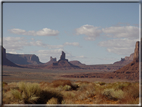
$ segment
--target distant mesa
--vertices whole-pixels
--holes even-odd
[[[72,64],[68,61],[69,60],[65,58],[65,53],[63,50],[59,60],[58,61],[53,63],[53,64],[50,65],[45,67],[45,68],[50,69],[79,69],[80,67]]]
[[[39,60],[38,56],[37,56],[33,54],[14,54],[6,53],[6,56],[8,59],[16,64],[23,65],[27,65],[31,64],[32,65],[42,64]]]
[[[6,49],[2,46],[1,45],[2,57],[2,65],[15,67],[21,67],[19,66],[7,59],[6,54]]]

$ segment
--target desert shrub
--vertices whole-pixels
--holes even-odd
[[[72,85],[70,80],[56,80],[54,81],[49,85],[55,87],[68,85],[71,86]]]
[[[5,82],[4,82],[2,82],[2,86],[4,87],[5,86],[9,84]]]
[[[53,97],[49,100],[48,101],[46,104],[59,104],[58,99]]]
[[[10,104],[12,101],[13,100],[12,95],[10,91],[6,92],[3,91],[3,99],[2,100],[3,104]]]
[[[107,83],[103,82],[94,82],[97,84],[101,85],[105,85]]]
[[[134,83],[130,86],[129,86],[126,88],[124,90],[126,96],[129,96],[129,99],[131,97],[135,99],[137,99],[139,96],[139,84],[136,84]]]
[[[77,90],[79,88],[78,84],[74,84],[74,82],[71,86],[73,90]]]
[[[67,91],[71,90],[71,86],[69,85],[65,85],[63,88],[63,90]]]
[[[91,84],[88,84],[86,91],[87,95],[90,97],[95,95],[96,93],[95,85],[93,83],[89,83]]]
[[[82,91],[87,89],[88,84],[86,83],[81,83],[83,84],[79,84],[79,86],[78,91]]]
[[[124,96],[124,92],[121,90],[114,90],[113,88],[111,89],[105,89],[102,93],[103,95],[109,99],[115,100],[122,99]]]
[[[130,86],[131,84],[132,83],[124,82],[120,82],[122,83],[118,82],[117,84],[114,85],[116,85],[115,88],[116,89],[121,89],[122,90],[126,87]]]
[[[88,95],[85,90],[84,92],[82,92],[79,94],[78,95],[76,99],[80,100],[84,100],[84,99],[88,98]]]
[[[59,92],[54,90],[42,90],[40,94],[40,98],[38,99],[37,104],[46,104],[48,100],[49,100],[53,97],[58,99],[58,102],[60,105],[63,99],[63,95]]]
[[[10,90],[10,86],[7,85],[3,87],[3,91],[5,92]]]
[[[72,100],[75,100],[75,96],[76,94],[75,93],[70,91],[71,92],[62,92],[63,96],[63,98],[67,100],[67,99],[70,100],[68,99]]]
[[[18,84],[19,90],[11,89],[11,92],[14,98],[19,101],[24,101],[24,103],[28,104],[32,104],[36,103],[37,100],[40,96],[39,97],[41,90],[38,84],[36,83],[29,83],[19,82]]]

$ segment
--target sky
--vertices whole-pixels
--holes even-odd
[[[139,39],[139,3],[3,3],[3,45],[7,53],[18,54],[34,54],[38,56],[40,61],[44,63],[50,61],[50,56],[55,57],[59,60],[62,51],[66,52],[66,57],[69,61],[76,60],[89,65],[96,64],[110,64],[120,60],[122,58],[129,55],[134,52],[135,44]]]

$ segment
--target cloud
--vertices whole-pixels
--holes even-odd
[[[139,38],[139,28],[135,26],[128,26],[130,25],[124,26],[115,26],[103,28],[95,27],[91,25],[84,25],[79,28],[75,29],[76,33],[76,35],[80,35],[82,34],[86,35],[85,40],[95,40],[96,38],[97,37],[102,35],[103,36],[118,38],[130,38],[135,39]]]
[[[48,45],[44,43],[41,42],[43,41],[32,41],[31,40],[30,45],[35,46],[41,46],[44,47]]]
[[[102,33],[101,29],[98,28],[100,27],[95,27],[91,25],[87,25],[89,24],[85,25],[84,25],[79,28],[75,29],[76,34],[78,35],[83,34],[87,36],[87,37],[84,38],[87,40],[95,40],[96,38],[96,37],[100,36],[101,32]]]
[[[75,46],[79,46],[79,43],[77,42],[71,42],[73,43],[65,42],[66,43],[59,45],[61,44],[57,45],[51,45],[41,42],[43,41],[37,40],[37,41],[32,38],[32,40],[30,42],[26,39],[23,37],[4,37],[3,39],[3,43],[4,47],[9,51],[7,52],[15,52],[17,50],[21,50],[26,46],[35,46],[44,47],[50,49],[63,49],[65,45],[66,47],[68,45]]]
[[[65,46],[63,45],[47,45],[49,49],[56,48],[63,48]]]
[[[27,40],[25,38],[21,37],[4,37],[3,40],[3,44],[6,49],[10,51],[20,50],[23,49],[24,46],[30,46],[31,44],[27,42]]]
[[[78,42],[74,42],[70,43],[71,42],[65,42],[64,45],[68,45],[75,46],[80,46]]]
[[[135,39],[139,38],[139,28],[135,26],[116,26],[112,27],[104,28],[102,30],[105,36],[119,38],[135,38]]]
[[[134,52],[135,46],[136,41],[138,41],[138,39],[130,39],[126,38],[122,39],[123,38],[119,39],[114,39],[106,41],[103,41],[98,44],[98,45],[102,47],[106,47],[108,52],[109,52],[121,55],[129,55]]]
[[[36,31],[28,31],[21,29],[13,28],[15,29],[10,29],[9,31],[14,34],[22,35],[26,35],[39,36],[56,36],[60,33],[59,32],[58,30],[54,30],[47,28],[43,28],[42,30]]]

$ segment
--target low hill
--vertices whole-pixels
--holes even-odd
[[[71,63],[71,64],[79,66],[84,66],[86,64],[82,64],[80,61],[74,60],[69,62]]]

